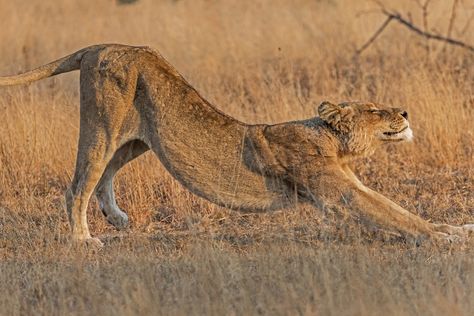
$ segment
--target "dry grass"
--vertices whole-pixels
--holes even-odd
[[[106,224],[94,200],[90,205],[91,230],[105,241],[107,247],[98,253],[72,248],[66,241],[68,229],[62,198],[73,171],[78,129],[78,74],[69,74],[25,87],[2,88],[0,94],[0,315],[222,314],[268,314],[341,315],[470,314],[474,308],[474,243],[437,247],[428,244],[421,247],[391,239],[385,240],[336,221],[309,207],[261,215],[236,213],[211,205],[186,191],[170,177],[150,153],[125,167],[115,182],[118,201],[131,217],[131,229],[119,234]],[[0,1],[0,73],[6,74],[28,69],[93,43],[110,42],[149,45],[159,49],[199,90],[221,109],[247,122],[278,122],[312,116],[316,104],[323,100],[369,100],[404,106],[409,110],[416,137],[415,143],[385,147],[372,158],[361,161],[356,169],[364,182],[422,217],[456,224],[474,222],[474,90],[473,54],[432,42],[428,56],[424,40],[393,24],[357,61],[351,58],[357,46],[364,42],[385,18],[376,14],[355,15],[375,7],[373,2],[343,0],[251,1],[144,1],[127,6],[117,6],[111,1]],[[452,36],[474,44],[474,22],[463,31],[471,12],[469,1],[460,1]],[[430,2],[429,26],[443,33],[448,29],[451,1],[434,1]],[[421,26],[422,18],[415,1],[391,1],[385,5],[412,14],[413,21]]]

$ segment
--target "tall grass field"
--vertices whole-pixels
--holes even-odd
[[[152,153],[147,153],[124,168],[114,180],[118,204],[130,216],[130,228],[119,232],[106,223],[93,197],[88,212],[91,232],[106,244],[98,251],[71,244],[63,194],[73,176],[79,126],[79,77],[76,71],[25,86],[0,87],[0,315],[472,315],[474,311],[474,239],[463,243],[443,244],[428,242],[418,244],[380,232],[372,232],[339,217],[306,205],[265,214],[241,213],[218,207],[188,192],[170,176]],[[427,39],[394,20],[359,56],[354,55],[386,19],[376,1],[328,0],[146,0],[130,1],[82,0],[0,0],[0,75],[17,74],[99,42],[150,46],[158,50],[198,91],[221,110],[247,123],[275,123],[313,117],[318,104],[325,99],[334,102],[353,100],[372,101],[407,109],[415,137],[413,142],[383,146],[372,157],[361,159],[352,166],[362,181],[410,211],[430,221],[454,224],[474,223],[474,52],[439,41]],[[381,1],[385,9],[396,11],[423,31],[448,36],[474,46],[474,1],[466,0],[422,0]]]

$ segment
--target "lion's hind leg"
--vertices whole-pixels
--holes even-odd
[[[117,150],[108,164],[95,190],[98,201],[103,214],[106,216],[108,222],[118,229],[124,229],[128,224],[128,217],[126,213],[119,208],[116,202],[113,186],[113,179],[118,170],[128,163],[142,154],[149,150],[149,147],[143,142],[139,140],[134,140],[129,142],[128,142]]]
[[[92,193],[112,156],[113,152],[110,147],[103,142],[98,141],[100,135],[96,134],[91,134],[95,136],[86,136],[80,137],[79,141],[75,173],[71,184],[66,193],[66,207],[69,220],[72,230],[72,236],[74,241],[84,241],[92,244],[96,246],[101,246],[102,244],[100,240],[96,238],[92,238],[89,231],[87,220],[87,209],[89,200]]]

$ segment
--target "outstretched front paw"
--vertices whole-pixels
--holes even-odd
[[[472,234],[474,234],[474,224],[466,224],[462,226],[461,226],[464,231],[470,236]]]
[[[464,238],[468,237],[469,233],[469,231],[474,231],[474,225],[455,226],[446,224],[434,224],[434,230],[438,233],[442,233],[448,235],[456,235]],[[472,227],[469,229],[468,226]]]
[[[440,232],[435,232],[432,237],[436,240],[451,243],[449,244],[457,243],[461,243],[467,240],[465,234],[451,234]]]

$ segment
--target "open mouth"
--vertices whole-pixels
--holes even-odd
[[[384,132],[383,134],[387,136],[394,136],[403,132],[409,127],[407,126],[405,127],[401,130],[396,132]]]

